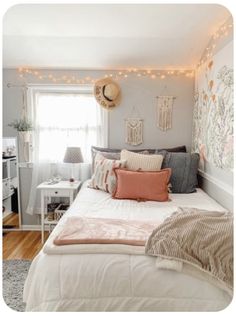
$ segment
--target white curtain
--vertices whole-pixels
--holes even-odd
[[[40,192],[37,192],[37,186],[42,182],[55,177],[59,177],[62,179],[70,179],[71,166],[63,163],[63,158],[67,147],[72,146],[81,148],[84,160],[83,164],[73,166],[75,179],[85,180],[90,177],[91,145],[107,146],[108,140],[108,134],[107,130],[108,126],[107,111],[103,109],[97,104],[92,92],[92,86],[63,87],[32,87],[28,89],[28,112],[34,127],[32,141],[32,159],[33,165],[31,189],[28,206],[26,212],[32,214],[40,212]]]

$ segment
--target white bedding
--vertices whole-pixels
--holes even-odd
[[[68,253],[48,254],[42,250],[33,261],[24,287],[24,300],[27,304],[26,311],[212,311],[224,309],[230,303],[230,298],[226,292],[205,281],[183,273],[169,270],[157,269],[156,264],[156,259],[151,256],[128,254],[92,253],[78,253],[68,248]],[[173,212],[177,210],[178,206],[194,207],[211,210],[225,210],[199,188],[196,193],[188,194],[170,194],[171,202],[139,202],[128,200],[113,200],[108,193],[87,188],[86,182],[65,216],[74,216],[78,214],[90,217],[119,218],[123,219],[148,220],[152,219],[163,220]],[[51,236],[44,246],[45,251],[50,248],[51,238],[59,232],[63,219],[53,231]]]

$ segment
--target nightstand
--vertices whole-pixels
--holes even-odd
[[[47,212],[47,206],[48,202],[46,201],[51,201],[52,196],[53,197],[60,197],[65,198],[65,197],[69,198],[69,205],[71,205],[80,187],[82,182],[80,181],[68,182],[70,181],[61,181],[55,184],[49,184],[46,182],[41,183],[41,184],[36,188],[41,190],[41,240],[43,244],[44,242],[44,228],[45,224],[50,225],[54,224],[55,225],[56,225],[58,221],[54,220],[55,221],[48,221],[46,217],[45,219],[45,215]]]

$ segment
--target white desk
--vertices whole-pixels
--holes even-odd
[[[69,205],[71,205],[77,193],[82,182],[80,181],[68,182],[70,181],[60,181],[59,183],[53,184],[47,184],[47,182],[43,182],[36,188],[41,190],[41,240],[43,244],[44,242],[44,225],[47,224],[55,224],[58,222],[56,221],[45,221],[45,211],[47,214],[47,206],[46,199],[48,198],[57,197],[68,197],[69,199]]]

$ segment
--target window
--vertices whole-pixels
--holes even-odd
[[[57,89],[57,91],[47,91],[45,89],[38,91],[34,89],[34,101],[33,118],[35,129],[36,139],[35,144],[38,148],[38,160],[42,162],[62,162],[65,152],[67,146],[76,146],[81,147],[83,155],[85,161],[90,161],[91,157],[90,150],[92,145],[106,145],[106,123],[104,110],[99,106],[90,90],[85,93],[83,90],[77,91],[61,89]]]

